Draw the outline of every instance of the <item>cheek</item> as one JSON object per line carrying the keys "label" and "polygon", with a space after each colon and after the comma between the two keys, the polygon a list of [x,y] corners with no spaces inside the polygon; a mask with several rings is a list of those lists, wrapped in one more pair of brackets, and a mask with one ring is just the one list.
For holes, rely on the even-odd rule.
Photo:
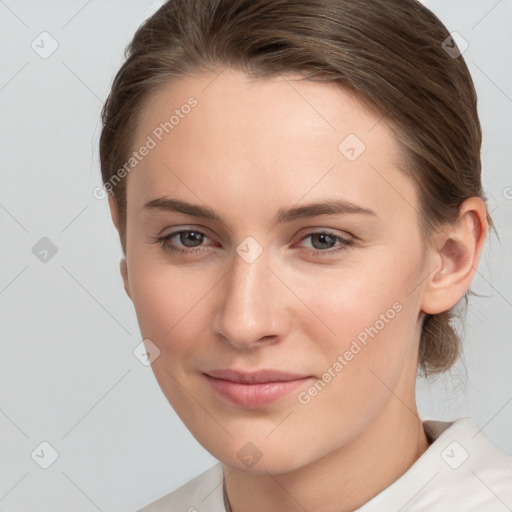
{"label": "cheek", "polygon": [[369,287],[360,286],[358,293],[347,293],[332,290],[328,301],[319,297],[309,305],[317,316],[323,319],[331,332],[327,335],[319,336],[319,331],[312,326],[318,323],[308,322],[305,315],[301,329],[312,343],[311,351],[323,351],[325,369],[318,369],[324,371],[325,379],[329,380],[329,374],[344,375],[342,387],[345,393],[348,389],[355,397],[364,394],[364,389],[370,392],[375,380],[372,372],[389,381],[390,387],[396,383],[395,378],[414,357],[415,345],[413,335],[417,317],[417,306],[405,294],[389,289],[378,294]]}
{"label": "cheek", "polygon": [[189,340],[199,340],[198,332],[205,332],[205,324],[207,324],[205,306],[208,301],[208,297],[219,278],[204,273],[199,277],[197,272],[164,264],[146,263],[141,258],[140,263],[135,262],[131,269],[130,277],[132,298],[136,311],[139,325],[142,335],[146,338],[152,339],[159,347],[162,353],[177,353],[188,350],[195,346]]}
{"label": "cheek", "polygon": [[[145,263],[142,259],[133,265],[131,271],[132,298],[135,308],[140,331],[143,338],[151,340],[159,349],[159,355],[152,363],[151,368],[160,387],[170,403],[189,428],[197,423],[197,416],[201,417],[202,412],[195,409],[196,402],[190,399],[188,393],[183,391],[191,386],[189,379],[191,374],[198,370],[193,366],[208,345],[207,329],[210,324],[208,320],[208,298],[218,279],[201,279],[182,268],[173,267],[167,264]],[[192,393],[198,396],[197,390]]]}
{"label": "cheek", "polygon": [[[364,256],[357,262],[329,272],[318,272],[308,276],[308,281],[301,284],[301,278],[296,276],[297,294],[309,308],[309,314],[304,308],[306,320],[315,317],[322,320],[324,325],[321,334],[318,329],[315,337],[313,326],[316,330],[319,322],[305,321],[302,326],[306,330],[310,329],[310,338],[314,339],[320,334],[333,342],[331,347],[340,349],[360,334],[364,342],[365,329],[376,326],[380,334],[386,331],[391,335],[407,315],[403,313],[397,314],[397,310],[404,310],[408,304],[414,303],[416,308],[416,298],[410,293],[417,284],[417,275],[422,274],[416,261],[399,262],[390,254],[383,254],[376,257]],[[415,316],[414,312],[410,311],[408,316]],[[289,283],[294,281],[291,275]]]}
{"label": "cheek", "polygon": [[389,395],[388,387],[394,390],[402,373],[414,374],[418,347],[415,335],[419,310],[419,292],[411,293],[421,272],[419,260],[401,262],[390,256],[384,256],[343,271],[335,277],[327,275],[315,281],[314,291],[302,291],[308,298],[307,306],[329,327],[318,330],[319,323],[309,312],[305,312],[300,328],[311,342],[311,353],[322,351],[323,364],[321,380],[328,382],[317,405],[325,401],[325,408],[338,396],[343,398],[342,410],[355,412],[362,402],[378,404],[383,398]]}

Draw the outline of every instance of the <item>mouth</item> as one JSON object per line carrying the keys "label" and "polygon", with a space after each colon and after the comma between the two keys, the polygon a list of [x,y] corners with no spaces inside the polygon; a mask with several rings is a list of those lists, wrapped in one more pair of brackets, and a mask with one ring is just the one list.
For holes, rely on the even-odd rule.
{"label": "mouth", "polygon": [[213,370],[204,374],[207,380],[217,395],[232,405],[249,409],[256,409],[275,402],[287,396],[314,377],[273,370],[261,370],[254,372],[247,372],[225,369],[227,370]]}

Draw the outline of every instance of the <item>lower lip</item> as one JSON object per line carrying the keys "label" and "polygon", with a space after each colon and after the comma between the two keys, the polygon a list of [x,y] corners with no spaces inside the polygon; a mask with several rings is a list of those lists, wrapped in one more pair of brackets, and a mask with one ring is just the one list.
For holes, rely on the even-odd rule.
{"label": "lower lip", "polygon": [[207,379],[215,391],[219,395],[230,403],[240,407],[251,409],[255,409],[273,403],[290,394],[310,379],[306,378],[288,381],[273,382],[254,384],[245,384],[216,378],[206,375]]}

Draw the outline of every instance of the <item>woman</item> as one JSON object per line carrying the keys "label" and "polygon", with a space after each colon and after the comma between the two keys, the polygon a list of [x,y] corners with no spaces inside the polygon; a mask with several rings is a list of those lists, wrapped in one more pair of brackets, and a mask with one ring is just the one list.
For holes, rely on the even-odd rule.
{"label": "woman", "polygon": [[125,288],[135,307],[148,358],[163,393],[199,443],[221,462],[180,489],[147,506],[143,511],[307,511],[501,510],[512,505],[512,460],[490,443],[469,417],[446,423],[419,418],[414,386],[419,368],[426,376],[448,370],[458,358],[460,341],[450,323],[456,305],[467,296],[490,224],[480,177],[481,132],[473,83],[457,45],[441,22],[417,1],[353,0],[173,0],[164,4],[136,33],[104,107],[100,150],[102,177],[125,256],[120,266]]}

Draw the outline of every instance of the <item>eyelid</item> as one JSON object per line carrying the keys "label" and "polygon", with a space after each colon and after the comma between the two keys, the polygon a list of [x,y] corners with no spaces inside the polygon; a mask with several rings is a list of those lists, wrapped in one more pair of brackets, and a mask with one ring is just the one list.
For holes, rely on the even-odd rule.
{"label": "eyelid", "polygon": [[157,235],[160,237],[166,237],[170,235],[175,235],[181,232],[195,231],[203,234],[209,237],[209,238],[213,238],[210,233],[209,229],[201,226],[202,227],[191,225],[181,225],[183,226],[173,227],[170,231],[165,231],[169,228],[165,228]]}
{"label": "eyelid", "polygon": [[325,234],[330,236],[334,238],[340,239],[346,242],[355,241],[357,238],[347,232],[340,233],[330,228],[308,228],[309,230],[305,232],[305,234],[300,236],[299,240],[301,241],[310,236],[317,234]]}

